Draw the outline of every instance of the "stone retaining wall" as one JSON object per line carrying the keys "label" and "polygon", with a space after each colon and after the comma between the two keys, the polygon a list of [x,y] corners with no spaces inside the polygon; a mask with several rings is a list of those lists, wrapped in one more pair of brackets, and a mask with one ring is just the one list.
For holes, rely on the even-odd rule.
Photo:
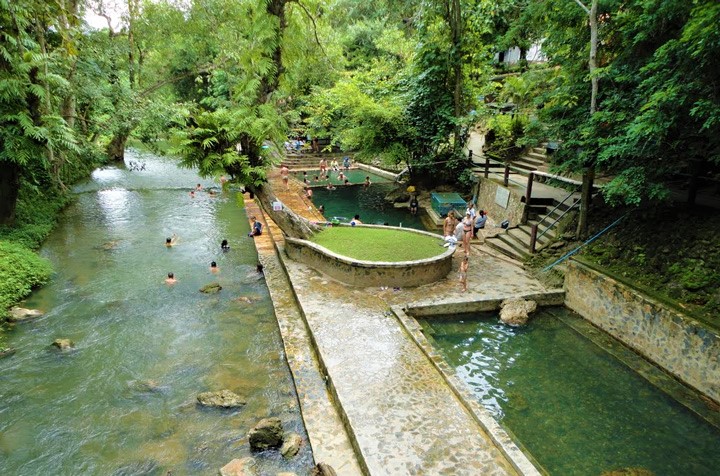
{"label": "stone retaining wall", "polygon": [[[416,261],[392,262],[357,261],[335,253],[310,241],[287,237],[285,250],[290,258],[310,266],[342,282],[353,286],[372,287],[386,286],[391,287],[411,287],[433,283],[447,276],[452,267],[452,257],[454,250],[449,249],[435,257]],[[405,231],[426,234],[439,239],[438,235],[411,229],[404,229]]]}
{"label": "stone retaining wall", "polygon": [[720,337],[717,332],[686,316],[668,309],[645,295],[576,261],[571,261],[565,274],[566,305],[583,317],[651,360],[678,378],[716,401],[720,403]]}
{"label": "stone retaining wall", "polygon": [[[499,225],[504,220],[508,220],[512,227],[520,223],[525,205],[521,200],[525,190],[518,185],[510,183],[507,188],[500,183],[493,179],[481,177],[478,185],[477,194],[477,210],[483,209],[494,223]],[[495,202],[498,189],[504,189],[509,191],[509,196],[506,208]]]}

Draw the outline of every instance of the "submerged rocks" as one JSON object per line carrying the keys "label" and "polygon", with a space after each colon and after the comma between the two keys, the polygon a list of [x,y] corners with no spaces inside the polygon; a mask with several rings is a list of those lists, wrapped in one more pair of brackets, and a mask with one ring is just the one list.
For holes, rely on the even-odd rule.
{"label": "submerged rocks", "polygon": [[262,451],[273,448],[279,448],[283,443],[283,432],[281,420],[272,416],[271,418],[266,418],[257,423],[249,432],[248,437],[251,449],[254,451]]}
{"label": "submerged rocks", "polygon": [[311,476],[337,476],[337,474],[332,467],[325,463],[320,462],[314,467],[312,469],[310,473]]}
{"label": "submerged rocks", "polygon": [[16,352],[16,348],[6,347],[0,347],[0,358],[2,358],[7,357],[12,355]]}
{"label": "submerged rocks", "polygon": [[26,321],[37,318],[43,316],[43,312],[35,309],[28,309],[17,307],[12,307],[9,312],[9,321],[14,322],[21,322]]}
{"label": "submerged rocks", "polygon": [[246,404],[246,402],[243,398],[229,390],[224,390],[213,392],[206,392],[202,393],[197,396],[197,402],[202,406],[218,408],[237,408]]}
{"label": "submerged rocks", "polygon": [[57,339],[51,344],[62,351],[71,350],[75,347],[75,344],[69,339]]}
{"label": "submerged rocks", "polygon": [[529,314],[535,311],[537,307],[537,303],[534,301],[529,301],[519,298],[514,299],[506,299],[501,303],[500,320],[504,323],[510,326],[515,327],[521,326],[526,324],[529,318]]}
{"label": "submerged rocks", "polygon": [[256,464],[253,458],[248,457],[240,459],[234,459],[220,469],[220,476],[248,476],[256,474],[255,468]]}
{"label": "submerged rocks", "polygon": [[222,288],[222,286],[217,282],[212,282],[210,283],[205,285],[200,288],[200,292],[208,294],[214,294],[219,292]]}
{"label": "submerged rocks", "polygon": [[297,454],[302,444],[302,437],[296,433],[290,433],[283,438],[283,442],[281,447],[280,452],[284,458],[291,458]]}

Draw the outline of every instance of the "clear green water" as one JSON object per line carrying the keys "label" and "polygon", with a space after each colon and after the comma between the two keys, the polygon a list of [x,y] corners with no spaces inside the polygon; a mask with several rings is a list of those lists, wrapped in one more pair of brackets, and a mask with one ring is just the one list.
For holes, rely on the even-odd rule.
{"label": "clear green water", "polygon": [[[0,360],[0,475],[155,474],[214,474],[231,459],[250,455],[245,434],[261,417],[280,416],[286,429],[306,437],[267,286],[255,270],[257,259],[245,212],[237,207],[233,194],[187,196],[189,188],[200,181],[207,187],[213,183],[198,179],[192,171],[176,169],[172,160],[130,152],[127,159],[146,161],[146,172],[131,172],[113,167],[96,171],[89,182],[77,187],[78,197],[41,250],[57,270],[50,284],[33,294],[26,305],[48,311],[44,318],[17,326],[8,343],[19,350],[14,356]],[[275,451],[255,455],[262,475],[290,471],[305,475],[313,457],[307,444],[296,458],[287,463]],[[227,388],[247,397],[248,405],[238,411],[214,411],[198,408],[193,401],[199,392]],[[71,338],[76,344],[75,352],[58,353],[49,346],[55,338]],[[224,287],[218,295],[203,295],[197,289],[215,279]],[[163,241],[174,232],[180,237],[177,247],[167,249]],[[162,281],[169,270],[180,280],[171,288]],[[228,238],[232,250],[222,254],[219,243]],[[221,272],[212,276],[208,266],[215,259]]]}
{"label": "clear green water", "polygon": [[564,324],[556,315],[571,312],[564,308],[540,312],[525,329],[513,329],[497,323],[496,315],[481,314],[428,319],[420,322],[427,336],[468,384],[479,400],[551,475],[599,475],[604,471],[630,467],[646,468],[657,475],[720,475],[720,431],[695,415],[605,351]]}
{"label": "clear green water", "polygon": [[[343,180],[338,179],[339,171],[329,171],[329,179],[331,183],[337,186],[342,185],[344,186],[344,179],[349,180],[350,184],[356,185],[365,183],[365,177],[370,177],[371,184],[392,183],[394,180],[359,169],[343,170],[344,178]],[[319,168],[318,170],[307,170],[307,176],[310,186],[315,187],[319,187],[327,185],[327,180],[321,180]],[[293,175],[302,183],[304,179],[303,172],[293,172]],[[318,180],[314,179],[318,176]]]}
{"label": "clear green water", "polygon": [[374,183],[368,189],[361,186],[345,186],[339,187],[334,190],[314,189],[313,200],[316,206],[324,205],[325,209],[324,215],[328,220],[338,216],[349,221],[355,214],[359,214],[362,222],[368,224],[382,224],[387,223],[392,226],[400,226],[422,230],[426,229],[421,220],[421,213],[411,215],[408,208],[394,208],[393,204],[386,201],[384,197],[394,189],[394,185],[387,183]]}

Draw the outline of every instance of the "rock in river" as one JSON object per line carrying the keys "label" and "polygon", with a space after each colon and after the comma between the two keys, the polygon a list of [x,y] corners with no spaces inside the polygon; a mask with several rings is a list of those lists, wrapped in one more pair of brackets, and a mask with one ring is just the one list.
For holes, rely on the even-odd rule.
{"label": "rock in river", "polygon": [[299,451],[300,447],[302,444],[302,437],[296,433],[290,433],[284,437],[284,440],[280,452],[284,458],[290,458],[296,455]]}
{"label": "rock in river", "polygon": [[510,326],[515,327],[525,325],[527,322],[529,314],[535,311],[537,307],[537,303],[534,301],[529,301],[519,298],[517,299],[506,299],[501,304],[500,318],[502,322]]}
{"label": "rock in river", "polygon": [[253,428],[249,432],[248,436],[251,449],[255,451],[263,451],[272,448],[279,448],[283,442],[283,432],[281,420],[279,418],[271,417],[262,420]]}
{"label": "rock in river", "polygon": [[54,346],[63,351],[68,350],[70,350],[74,348],[74,343],[69,339],[57,339],[51,344]]}
{"label": "rock in river", "polygon": [[198,395],[197,400],[200,405],[204,406],[220,408],[235,408],[240,407],[246,404],[245,400],[231,391],[227,389],[215,392],[205,392]]}
{"label": "rock in river", "polygon": [[220,476],[248,476],[256,474],[255,468],[256,464],[253,458],[246,457],[241,459],[234,459],[220,469]]}
{"label": "rock in river", "polygon": [[200,292],[208,294],[212,294],[217,293],[222,289],[221,285],[217,282],[212,282],[208,284],[207,284],[200,288]]}
{"label": "rock in river", "polygon": [[44,314],[41,311],[33,309],[28,309],[17,307],[11,307],[10,312],[9,320],[12,322],[21,322],[29,320],[40,317]]}

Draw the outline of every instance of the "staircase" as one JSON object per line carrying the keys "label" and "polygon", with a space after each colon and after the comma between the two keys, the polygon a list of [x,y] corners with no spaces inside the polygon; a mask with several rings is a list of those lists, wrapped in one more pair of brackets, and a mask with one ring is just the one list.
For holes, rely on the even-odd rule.
{"label": "staircase", "polygon": [[547,143],[543,143],[541,146],[529,148],[524,151],[518,158],[512,161],[513,166],[528,173],[532,171],[539,170],[544,172],[548,172],[548,158],[546,152]]}
{"label": "staircase", "polygon": [[575,193],[562,203],[553,198],[532,197],[527,223],[516,226],[494,236],[486,238],[485,244],[498,251],[518,261],[524,261],[530,257],[530,238],[532,225],[538,225],[536,245],[536,251],[557,240],[555,223],[565,212],[579,201],[580,193]]}
{"label": "staircase", "polygon": [[319,162],[324,158],[327,162],[329,168],[333,159],[337,160],[338,164],[342,167],[343,161],[343,157],[348,156],[353,160],[353,155],[351,154],[340,152],[334,153],[310,153],[296,154],[288,153],[283,157],[282,164],[293,170],[312,169],[316,170],[319,169]]}

